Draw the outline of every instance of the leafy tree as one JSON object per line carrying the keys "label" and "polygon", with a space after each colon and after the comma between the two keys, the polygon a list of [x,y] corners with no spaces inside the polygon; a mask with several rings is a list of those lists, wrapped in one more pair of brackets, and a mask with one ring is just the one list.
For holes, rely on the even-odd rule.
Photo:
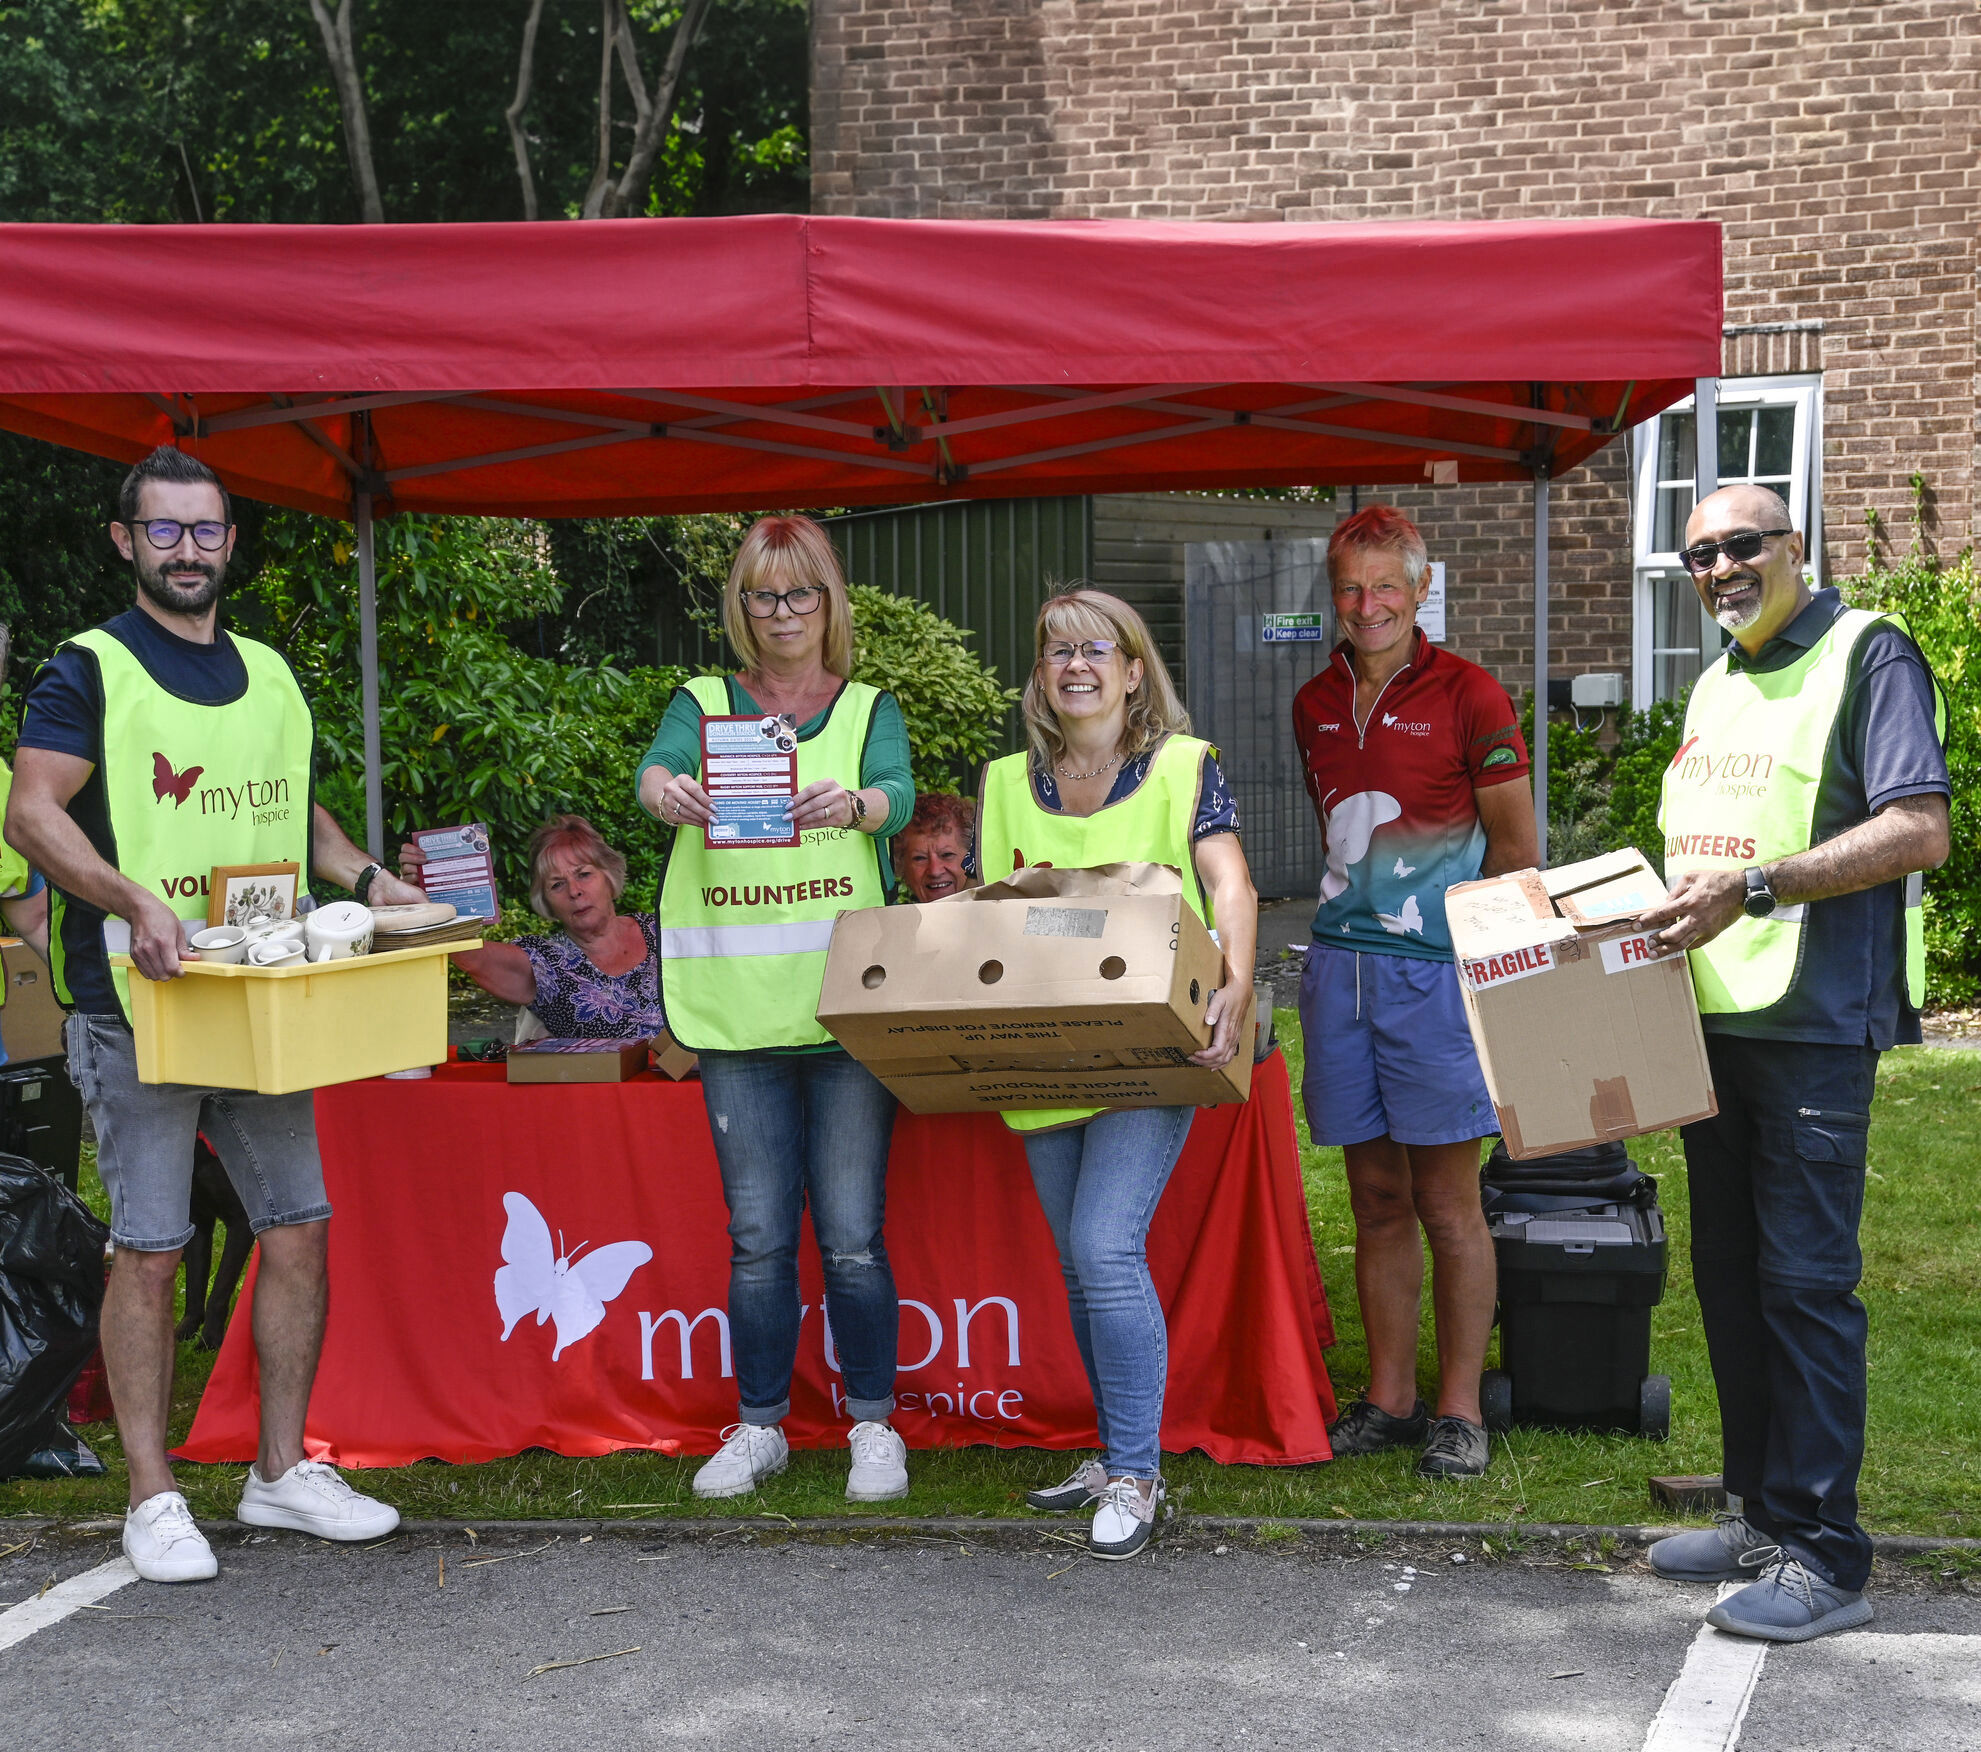
{"label": "leafy tree", "polygon": [[1981,1000],[1981,578],[1971,549],[1945,565],[1916,549],[1901,562],[1839,581],[1847,600],[1857,606],[1902,612],[1947,695],[1951,787],[1951,852],[1947,863],[1925,878],[1925,911],[1930,1001],[1936,1006],[1971,1005]]}

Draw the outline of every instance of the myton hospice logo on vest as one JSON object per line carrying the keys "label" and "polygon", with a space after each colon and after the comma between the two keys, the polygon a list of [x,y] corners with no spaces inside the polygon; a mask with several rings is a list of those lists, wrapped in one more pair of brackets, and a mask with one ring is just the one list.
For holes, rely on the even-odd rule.
{"label": "myton hospice logo on vest", "polygon": [[[1671,769],[1674,784],[1712,790],[1716,796],[1730,801],[1758,800],[1766,796],[1775,765],[1773,754],[1732,751],[1716,755],[1700,750],[1701,736],[1696,732],[1682,743],[1672,758]],[[1750,860],[1756,855],[1756,842],[1751,834],[1694,832],[1666,836],[1665,858],[1686,857]]]}
{"label": "myton hospice logo on vest", "polygon": [[[196,794],[199,816],[238,821],[245,809],[254,825],[269,825],[288,820],[292,801],[287,778],[266,779],[247,778],[236,784],[222,783],[201,787]],[[195,784],[209,769],[199,764],[179,771],[163,753],[154,752],[154,798],[161,803],[169,796],[180,809],[193,797]]]}

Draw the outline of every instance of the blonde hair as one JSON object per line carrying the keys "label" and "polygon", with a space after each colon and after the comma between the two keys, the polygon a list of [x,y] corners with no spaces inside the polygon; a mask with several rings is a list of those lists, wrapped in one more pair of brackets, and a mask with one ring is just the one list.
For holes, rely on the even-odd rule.
{"label": "blonde hair", "polygon": [[1172,733],[1187,734],[1192,725],[1144,620],[1130,604],[1111,594],[1076,584],[1053,595],[1041,606],[1035,628],[1035,665],[1024,689],[1022,709],[1034,770],[1051,770],[1063,756],[1067,745],[1040,679],[1044,649],[1049,640],[1111,639],[1121,663],[1138,660],[1144,665],[1141,681],[1127,698],[1121,750],[1128,759],[1150,752]]}
{"label": "blonde hair", "polygon": [[628,877],[625,857],[608,845],[587,819],[573,814],[559,814],[542,823],[531,835],[527,852],[531,876],[529,894],[532,909],[542,918],[555,918],[547,905],[546,886],[553,873],[549,863],[551,853],[569,847],[584,861],[606,874],[615,903],[623,893]]}
{"label": "blonde hair", "polygon": [[757,668],[762,656],[754,624],[742,603],[743,592],[761,589],[782,592],[805,586],[821,589],[827,599],[819,611],[827,617],[822,658],[825,669],[843,678],[850,678],[853,670],[852,625],[846,586],[836,551],[820,524],[802,515],[761,517],[745,534],[725,586],[723,609],[724,630],[745,671]]}

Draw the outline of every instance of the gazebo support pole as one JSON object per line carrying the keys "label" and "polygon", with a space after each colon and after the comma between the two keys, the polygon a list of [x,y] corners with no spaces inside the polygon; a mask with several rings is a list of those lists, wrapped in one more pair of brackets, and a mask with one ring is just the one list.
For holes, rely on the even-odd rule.
{"label": "gazebo support pole", "polygon": [[1531,759],[1539,867],[1548,867],[1548,722],[1547,711],[1549,658],[1549,469],[1544,462],[1533,471],[1534,670],[1533,675],[1534,708]]}
{"label": "gazebo support pole", "polygon": [[360,489],[354,497],[354,519],[359,575],[360,640],[366,840],[365,849],[375,858],[384,858],[384,822],[383,818],[376,578],[372,494]]}
{"label": "gazebo support pole", "polygon": [[1717,380],[1712,377],[1695,380],[1695,505],[1718,488],[1719,462],[1717,446]]}

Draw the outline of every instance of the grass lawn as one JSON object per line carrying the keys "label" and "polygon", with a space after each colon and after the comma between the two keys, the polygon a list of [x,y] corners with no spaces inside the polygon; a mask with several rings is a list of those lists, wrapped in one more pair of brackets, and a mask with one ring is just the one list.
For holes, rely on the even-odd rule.
{"label": "grass lawn", "polygon": [[[1981,1150],[1981,1053],[1919,1047],[1886,1055],[1874,1117],[1864,1238],[1867,1265],[1862,1293],[1871,1310],[1870,1453],[1863,1484],[1866,1518],[1873,1531],[1981,1537],[1981,1477],[1973,1442],[1981,1420],[1981,1198],[1974,1167]],[[1179,1506],[1199,1513],[1275,1517],[1622,1523],[1662,1520],[1645,1494],[1648,1475],[1718,1471],[1718,1420],[1686,1255],[1688,1212],[1681,1153],[1675,1133],[1636,1140],[1639,1165],[1658,1177],[1672,1244],[1669,1290],[1654,1317],[1653,1369],[1673,1378],[1673,1437],[1660,1445],[1625,1436],[1518,1430],[1497,1442],[1492,1474],[1476,1484],[1432,1484],[1417,1480],[1404,1453],[1307,1468],[1220,1467],[1197,1455],[1169,1457],[1165,1471]],[[413,1515],[481,1520],[555,1516],[1022,1514],[1023,1489],[1064,1474],[1065,1455],[982,1449],[917,1453],[912,1459],[913,1494],[903,1503],[856,1510],[843,1503],[844,1455],[794,1454],[790,1470],[751,1499],[704,1505],[687,1488],[695,1462],[641,1453],[577,1461],[540,1453],[464,1468],[434,1463],[362,1474],[362,1485]],[[1366,1381],[1366,1356],[1352,1288],[1353,1235],[1338,1151],[1309,1146],[1302,1125],[1302,1157],[1316,1244],[1340,1339],[1327,1361],[1343,1401]],[[0,1514],[96,1515],[121,1512],[125,1495],[113,1426],[86,1431],[113,1470],[105,1480],[0,1483]],[[231,1516],[244,1469],[186,1466],[179,1475],[197,1514]],[[181,1346],[174,1436],[187,1430],[212,1358]],[[1291,1011],[1280,1019],[1298,1083],[1298,1031]],[[1419,1371],[1427,1390],[1435,1375],[1427,1331]],[[86,1164],[87,1189],[101,1206],[101,1188]]]}

